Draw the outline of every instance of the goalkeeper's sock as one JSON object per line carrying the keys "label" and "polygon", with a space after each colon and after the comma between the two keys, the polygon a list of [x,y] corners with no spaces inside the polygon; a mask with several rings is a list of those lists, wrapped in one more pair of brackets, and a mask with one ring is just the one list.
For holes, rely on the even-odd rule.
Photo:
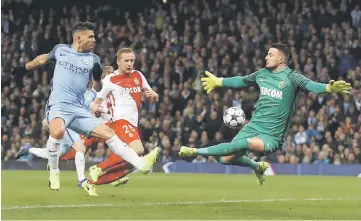
{"label": "goalkeeper's sock", "polygon": [[225,165],[236,165],[244,167],[248,167],[256,171],[258,170],[258,163],[251,159],[245,156],[243,156],[239,158],[231,161],[229,162],[223,160],[221,156],[220,160],[220,164],[221,163]]}
{"label": "goalkeeper's sock", "polygon": [[106,160],[105,160],[97,165],[97,167],[101,168],[102,171],[104,171],[109,168],[120,163],[124,161],[122,158],[112,153],[111,154]]}
{"label": "goalkeeper's sock", "polygon": [[64,161],[75,160],[75,157],[76,153],[75,149],[71,148],[70,149],[70,150],[61,157],[60,160]]}
{"label": "goalkeeper's sock", "polygon": [[249,150],[248,143],[247,139],[243,139],[228,143],[223,143],[205,148],[201,148],[196,150],[196,154],[198,155],[211,156],[227,156],[233,154],[237,152],[247,152],[245,151]]}

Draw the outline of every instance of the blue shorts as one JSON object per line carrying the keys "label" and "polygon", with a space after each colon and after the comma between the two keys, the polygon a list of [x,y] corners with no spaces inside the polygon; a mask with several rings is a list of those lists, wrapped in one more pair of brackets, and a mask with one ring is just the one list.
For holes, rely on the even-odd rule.
{"label": "blue shorts", "polygon": [[103,123],[100,119],[91,114],[88,110],[83,107],[79,107],[71,104],[65,103],[57,103],[47,107],[46,114],[46,118],[48,122],[56,118],[60,118],[64,120],[65,124],[65,127],[70,129],[74,131],[79,134],[89,137],[91,131],[99,125]]}
{"label": "blue shorts", "polygon": [[61,142],[60,151],[63,154],[68,152],[75,142],[81,141],[81,136],[72,130],[67,128],[65,130],[64,136]]}

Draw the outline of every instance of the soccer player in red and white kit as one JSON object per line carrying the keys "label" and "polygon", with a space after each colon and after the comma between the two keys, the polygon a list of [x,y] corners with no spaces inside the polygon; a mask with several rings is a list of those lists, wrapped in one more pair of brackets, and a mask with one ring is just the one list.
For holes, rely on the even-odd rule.
{"label": "soccer player in red and white kit", "polygon": [[[121,48],[117,54],[117,61],[118,69],[112,73],[106,76],[103,80],[103,88],[98,94],[91,107],[93,112],[100,112],[104,111],[100,106],[106,99],[108,103],[108,109],[110,109],[111,119],[110,128],[112,128],[120,139],[127,144],[139,155],[143,154],[144,148],[139,135],[137,127],[138,123],[138,119],[142,94],[152,102],[157,102],[159,98],[157,93],[152,90],[144,76],[141,72],[133,69],[135,58],[135,54],[131,48]],[[90,176],[95,184],[99,185],[113,182],[123,177],[127,174],[132,171],[131,165],[116,155],[111,153],[107,159],[101,163],[93,166],[89,168]]]}

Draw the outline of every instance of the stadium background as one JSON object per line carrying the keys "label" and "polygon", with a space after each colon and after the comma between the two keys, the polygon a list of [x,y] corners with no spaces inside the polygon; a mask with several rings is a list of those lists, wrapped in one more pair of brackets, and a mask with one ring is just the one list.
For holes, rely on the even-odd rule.
{"label": "stadium background", "polygon": [[[24,77],[23,82],[13,82],[10,76],[11,65],[26,63],[40,54],[49,52],[56,43],[71,43],[71,26],[77,21],[87,20],[96,23],[97,46],[94,52],[102,58],[102,65],[115,65],[116,52],[120,47],[130,46],[137,52],[136,68],[144,73],[150,84],[160,95],[160,102],[155,105],[143,100],[141,110],[139,128],[145,148],[149,150],[159,145],[162,149],[161,163],[178,160],[177,152],[182,144],[200,148],[232,139],[236,132],[228,129],[222,124],[222,114],[227,107],[234,106],[242,107],[250,119],[258,94],[258,89],[253,87],[237,90],[220,89],[207,96],[201,89],[200,78],[206,69],[222,77],[243,76],[263,67],[266,52],[273,41],[288,43],[291,50],[290,66],[313,80],[325,83],[332,79],[343,79],[353,83],[352,95],[324,95],[302,94],[297,110],[292,120],[292,127],[281,150],[267,157],[270,162],[285,163],[354,164],[361,163],[360,147],[361,143],[361,93],[360,89],[361,67],[361,12],[356,0],[304,1],[264,1],[260,0],[248,1],[201,1],[192,0],[168,1],[167,5],[159,1],[131,1],[126,3],[103,0],[95,5],[81,1],[20,1],[2,1],[1,109],[2,161],[12,160],[23,143],[30,142],[36,147],[44,147],[48,136],[46,129],[41,124],[44,114],[45,104],[50,91],[49,84],[54,66],[50,64]],[[93,146],[86,154],[87,161],[101,162],[107,156],[107,147],[101,142]],[[200,162],[217,162],[215,158],[198,157],[187,161]]]}

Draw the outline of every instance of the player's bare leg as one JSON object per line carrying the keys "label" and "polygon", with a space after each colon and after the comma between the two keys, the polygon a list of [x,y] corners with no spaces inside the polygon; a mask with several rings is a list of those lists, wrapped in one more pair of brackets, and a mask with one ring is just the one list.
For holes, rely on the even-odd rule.
{"label": "player's bare leg", "polygon": [[[97,165],[95,165],[89,168],[90,176],[94,182],[98,185],[105,184],[104,182],[97,182],[99,177],[99,176],[103,176],[103,179],[106,180],[106,183],[112,182],[121,179],[128,174],[133,171],[133,169],[129,169],[127,173],[120,172],[124,169],[118,167],[119,174],[115,174],[115,170],[114,168],[119,164],[124,162],[124,167],[132,166],[121,158],[116,155],[112,154],[111,154],[108,159]],[[138,156],[142,155],[144,152],[144,148],[141,141],[139,140],[135,140],[128,144],[130,148],[133,149]],[[102,175],[104,171],[108,168],[112,170],[113,174],[114,175],[106,175],[109,173],[107,172],[103,175]],[[128,182],[127,178],[126,180],[121,180],[116,183],[118,184],[113,184],[117,186],[120,185],[118,183]]]}
{"label": "player's bare leg", "polygon": [[252,138],[242,139],[234,141],[230,143],[223,143],[205,148],[200,148],[200,149],[185,147],[181,147],[179,155],[184,157],[187,156],[194,156],[198,155],[209,156],[222,156],[219,161],[223,164],[244,166],[253,169],[258,180],[258,184],[261,185],[265,182],[264,172],[268,169],[268,162],[262,162],[258,163],[244,155],[247,151],[257,153],[264,153],[264,142],[260,138],[254,137]]}
{"label": "player's bare leg", "polygon": [[59,163],[59,153],[61,142],[64,136],[65,128],[65,124],[62,118],[53,118],[49,123],[49,132],[50,134],[47,142],[46,147],[48,151],[48,155],[49,159],[48,162],[50,174],[49,179],[49,187],[53,190],[59,190],[60,188],[60,172],[58,167]]}
{"label": "player's bare leg", "polygon": [[149,173],[150,169],[153,165],[157,159],[160,153],[160,149],[156,148],[146,156],[142,158],[138,156],[136,152],[130,148],[116,136],[115,132],[110,128],[104,124],[101,124],[91,131],[91,135],[105,140],[106,143],[109,147],[112,152],[117,155],[121,157],[126,161],[133,165],[133,166],[141,171],[145,174]]}

